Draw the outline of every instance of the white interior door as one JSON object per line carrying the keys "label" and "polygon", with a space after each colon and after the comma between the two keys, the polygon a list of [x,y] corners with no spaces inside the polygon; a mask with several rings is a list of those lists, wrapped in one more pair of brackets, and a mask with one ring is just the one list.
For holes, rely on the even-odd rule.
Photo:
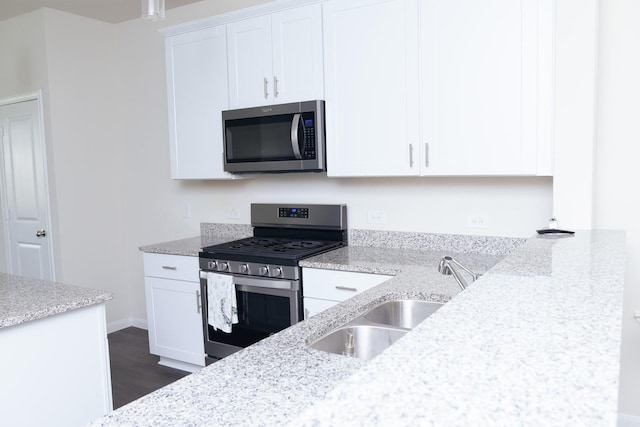
{"label": "white interior door", "polygon": [[7,273],[46,280],[54,280],[53,255],[50,232],[49,207],[46,168],[46,159],[40,103],[38,99],[32,99],[0,106],[0,132],[2,136],[4,207],[5,231],[7,242]]}

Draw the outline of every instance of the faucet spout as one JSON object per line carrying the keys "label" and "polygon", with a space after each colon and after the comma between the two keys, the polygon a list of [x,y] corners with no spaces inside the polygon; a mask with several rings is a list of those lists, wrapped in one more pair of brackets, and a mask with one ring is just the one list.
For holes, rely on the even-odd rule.
{"label": "faucet spout", "polygon": [[469,284],[461,274],[461,270],[465,272],[471,276],[471,282],[473,283],[481,275],[473,272],[461,264],[452,257],[450,256],[444,256],[440,261],[438,265],[438,271],[443,274],[448,275],[452,275],[463,291]]}

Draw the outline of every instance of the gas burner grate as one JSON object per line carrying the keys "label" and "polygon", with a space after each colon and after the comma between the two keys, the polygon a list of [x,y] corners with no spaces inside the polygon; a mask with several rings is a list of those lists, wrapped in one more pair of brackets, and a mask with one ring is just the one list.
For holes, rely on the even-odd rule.
{"label": "gas burner grate", "polygon": [[208,253],[220,258],[230,257],[229,259],[239,260],[242,257],[246,257],[248,262],[260,257],[269,257],[274,259],[300,259],[323,251],[341,245],[341,242],[314,240],[303,240],[284,238],[249,237],[244,239],[207,247],[201,251]]}

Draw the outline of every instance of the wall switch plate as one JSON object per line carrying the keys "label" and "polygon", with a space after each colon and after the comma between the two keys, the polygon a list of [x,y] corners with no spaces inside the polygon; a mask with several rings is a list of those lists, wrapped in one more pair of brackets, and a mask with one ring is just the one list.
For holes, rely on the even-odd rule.
{"label": "wall switch plate", "polygon": [[240,217],[239,212],[237,208],[233,207],[234,208],[230,208],[228,212],[228,218],[231,219],[239,219]]}
{"label": "wall switch plate", "polygon": [[368,213],[368,223],[375,224],[385,224],[386,222],[386,212],[383,210],[369,210]]}
{"label": "wall switch plate", "polygon": [[468,214],[467,219],[467,228],[488,228],[488,215],[485,213],[474,213],[472,214]]}
{"label": "wall switch plate", "polygon": [[182,205],[182,216],[184,219],[188,219],[191,218],[191,210],[190,203],[187,202]]}

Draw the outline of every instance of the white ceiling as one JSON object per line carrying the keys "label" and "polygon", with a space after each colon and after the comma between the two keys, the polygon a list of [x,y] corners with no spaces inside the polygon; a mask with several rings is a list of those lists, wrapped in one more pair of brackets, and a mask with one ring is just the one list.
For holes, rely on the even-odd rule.
{"label": "white ceiling", "polygon": [[[141,0],[0,0],[0,21],[38,9],[42,7],[46,7],[111,23],[117,23],[141,17]],[[177,7],[196,2],[201,0],[165,0],[166,4],[166,9]]]}

